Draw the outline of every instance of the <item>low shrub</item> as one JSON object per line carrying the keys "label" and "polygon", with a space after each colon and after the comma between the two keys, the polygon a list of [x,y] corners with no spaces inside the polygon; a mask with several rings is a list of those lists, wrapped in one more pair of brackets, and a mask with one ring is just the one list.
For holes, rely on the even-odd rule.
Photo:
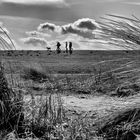
{"label": "low shrub", "polygon": [[43,72],[37,70],[33,68],[27,68],[29,69],[24,69],[23,75],[20,76],[26,80],[32,80],[36,82],[40,82],[39,83],[43,82],[47,79],[47,75]]}

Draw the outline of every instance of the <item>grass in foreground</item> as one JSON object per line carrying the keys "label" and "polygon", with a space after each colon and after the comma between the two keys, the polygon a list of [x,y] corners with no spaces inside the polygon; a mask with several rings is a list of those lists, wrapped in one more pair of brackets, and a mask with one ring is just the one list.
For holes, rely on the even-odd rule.
{"label": "grass in foreground", "polygon": [[23,104],[22,95],[19,94],[21,93],[15,93],[8,85],[7,79],[5,77],[4,73],[4,69],[1,63],[0,66],[0,95],[1,93],[0,100],[0,131],[7,131],[7,132],[12,130],[15,129],[16,131],[20,131],[20,128],[22,124],[23,118],[24,120],[23,109]]}
{"label": "grass in foreground", "polygon": [[[49,77],[49,82],[52,82],[52,88],[48,90],[46,87],[46,96],[38,96],[34,94],[32,89],[27,96],[28,97],[25,101],[24,104],[20,104],[21,106],[20,114],[24,114],[24,117],[22,121],[21,126],[17,123],[13,125],[17,126],[11,129],[10,134],[5,136],[10,138],[13,134],[14,139],[18,139],[22,137],[25,138],[51,139],[56,140],[56,139],[61,140],[65,139],[68,140],[87,140],[96,139],[100,140],[105,139],[115,139],[120,140],[120,138],[125,138],[131,134],[136,138],[139,134],[139,115],[138,106],[131,106],[116,112],[113,114],[106,117],[106,118],[110,118],[109,121],[104,118],[100,119],[101,118],[96,118],[96,124],[94,124],[92,119],[85,114],[80,114],[68,115],[69,111],[63,106],[63,102],[60,93],[62,88],[60,82],[56,81],[51,77]],[[130,87],[138,92],[140,87],[132,84],[125,86],[120,87],[117,91],[119,95],[121,94],[123,95]],[[102,77],[98,75],[99,77],[95,79],[96,83],[102,82]],[[132,129],[128,130],[130,128],[125,128],[125,125],[130,125],[132,123]],[[69,78],[67,79],[67,83],[72,84]],[[22,98],[20,98],[20,102],[24,102]],[[8,134],[3,131],[3,135]],[[17,128],[21,128],[19,132]],[[16,103],[16,100],[13,101]],[[14,107],[18,107],[17,105]],[[18,95],[17,93],[14,94]],[[4,70],[3,73],[4,76]],[[126,119],[129,118],[131,119]],[[118,117],[118,122],[117,120]]]}

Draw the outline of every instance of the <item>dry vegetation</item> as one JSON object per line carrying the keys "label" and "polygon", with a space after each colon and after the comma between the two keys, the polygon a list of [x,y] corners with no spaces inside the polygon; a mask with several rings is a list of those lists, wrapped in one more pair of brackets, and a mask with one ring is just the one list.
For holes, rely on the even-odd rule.
{"label": "dry vegetation", "polygon": [[[40,56],[34,61],[31,55],[27,57],[27,52],[22,52],[19,56],[19,52],[6,51],[0,55],[6,55],[0,64],[0,139],[7,140],[74,140],[140,140],[140,108],[139,104],[140,96],[139,94],[140,90],[140,77],[139,73],[140,69],[139,56],[139,51],[101,52],[96,52],[90,53],[90,58],[84,58],[80,53],[76,56],[68,58],[58,65],[56,65],[60,59],[61,62],[64,58],[63,56],[56,57],[55,55],[51,56],[47,56],[48,63],[43,59],[47,57],[41,57],[41,52],[35,57]],[[131,19],[115,16],[114,17],[122,19],[118,21],[107,19],[109,23],[100,23],[102,30],[101,38],[105,40],[111,41],[111,44],[115,44],[116,41],[118,46],[123,43],[123,47],[134,49],[139,43],[139,21],[135,16],[135,19]],[[89,61],[95,53],[96,57],[94,63]],[[84,64],[75,63],[75,57],[78,57],[77,62],[83,62]],[[15,57],[18,57],[18,62],[16,61]],[[34,52],[33,55],[39,52]],[[6,45],[4,41],[3,46]]]}

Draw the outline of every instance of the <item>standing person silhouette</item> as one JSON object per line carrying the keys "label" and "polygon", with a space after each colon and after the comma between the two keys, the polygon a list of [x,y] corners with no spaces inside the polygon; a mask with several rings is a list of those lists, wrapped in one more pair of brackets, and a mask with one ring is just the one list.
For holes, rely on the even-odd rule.
{"label": "standing person silhouette", "polygon": [[60,45],[61,46],[60,42],[57,42],[57,46],[56,44],[57,48],[56,50],[57,54],[59,54],[61,53]]}
{"label": "standing person silhouette", "polygon": [[66,50],[66,54],[68,54],[68,42],[66,42],[66,47],[65,45]]}
{"label": "standing person silhouette", "polygon": [[72,42],[69,42],[69,54],[71,55],[73,53]]}

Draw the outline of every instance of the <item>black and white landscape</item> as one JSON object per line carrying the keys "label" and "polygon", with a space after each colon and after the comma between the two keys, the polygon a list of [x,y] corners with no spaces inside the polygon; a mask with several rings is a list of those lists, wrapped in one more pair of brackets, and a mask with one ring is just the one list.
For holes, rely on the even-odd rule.
{"label": "black and white landscape", "polygon": [[140,140],[140,46],[140,0],[59,0],[0,0],[0,140]]}

